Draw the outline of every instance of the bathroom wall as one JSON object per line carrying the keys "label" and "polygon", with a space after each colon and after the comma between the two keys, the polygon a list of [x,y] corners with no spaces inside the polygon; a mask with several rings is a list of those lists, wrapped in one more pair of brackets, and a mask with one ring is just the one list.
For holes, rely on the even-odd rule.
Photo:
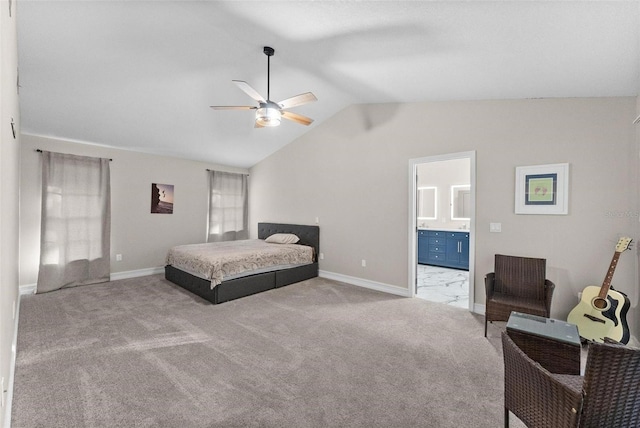
{"label": "bathroom wall", "polygon": [[470,163],[469,159],[453,159],[450,160],[431,162],[418,165],[417,170],[418,180],[417,187],[437,187],[437,219],[433,220],[424,220],[418,219],[418,228],[441,229],[469,229],[469,221],[452,220],[451,209],[451,185],[470,185]]}

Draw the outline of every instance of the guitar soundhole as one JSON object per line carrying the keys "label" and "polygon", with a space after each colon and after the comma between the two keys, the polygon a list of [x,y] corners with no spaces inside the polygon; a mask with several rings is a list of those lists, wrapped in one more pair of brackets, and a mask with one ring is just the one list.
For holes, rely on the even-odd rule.
{"label": "guitar soundhole", "polygon": [[593,299],[592,304],[596,309],[603,311],[607,310],[609,308],[610,304],[608,300],[597,297]]}

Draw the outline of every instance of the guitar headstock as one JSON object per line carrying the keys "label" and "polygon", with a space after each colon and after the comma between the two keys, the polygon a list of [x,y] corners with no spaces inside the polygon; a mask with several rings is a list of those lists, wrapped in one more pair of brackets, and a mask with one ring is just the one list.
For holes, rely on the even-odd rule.
{"label": "guitar headstock", "polygon": [[614,250],[618,253],[621,253],[629,249],[631,245],[632,239],[628,237],[621,237],[618,241],[617,245],[616,246],[616,250]]}

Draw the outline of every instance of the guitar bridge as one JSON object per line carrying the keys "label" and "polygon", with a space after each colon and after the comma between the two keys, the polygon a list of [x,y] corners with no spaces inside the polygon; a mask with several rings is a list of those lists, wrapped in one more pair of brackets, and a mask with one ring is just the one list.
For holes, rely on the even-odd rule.
{"label": "guitar bridge", "polygon": [[592,321],[596,322],[600,322],[600,323],[604,324],[606,323],[605,320],[603,320],[592,315],[588,314],[584,314],[584,316]]}

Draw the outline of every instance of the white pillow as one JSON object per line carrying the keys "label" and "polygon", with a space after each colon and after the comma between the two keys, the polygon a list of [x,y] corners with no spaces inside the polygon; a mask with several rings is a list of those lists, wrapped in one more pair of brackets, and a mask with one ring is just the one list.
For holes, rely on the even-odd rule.
{"label": "white pillow", "polygon": [[265,242],[271,243],[282,244],[294,244],[299,241],[299,237],[294,234],[284,233],[277,233],[271,235],[265,239]]}

